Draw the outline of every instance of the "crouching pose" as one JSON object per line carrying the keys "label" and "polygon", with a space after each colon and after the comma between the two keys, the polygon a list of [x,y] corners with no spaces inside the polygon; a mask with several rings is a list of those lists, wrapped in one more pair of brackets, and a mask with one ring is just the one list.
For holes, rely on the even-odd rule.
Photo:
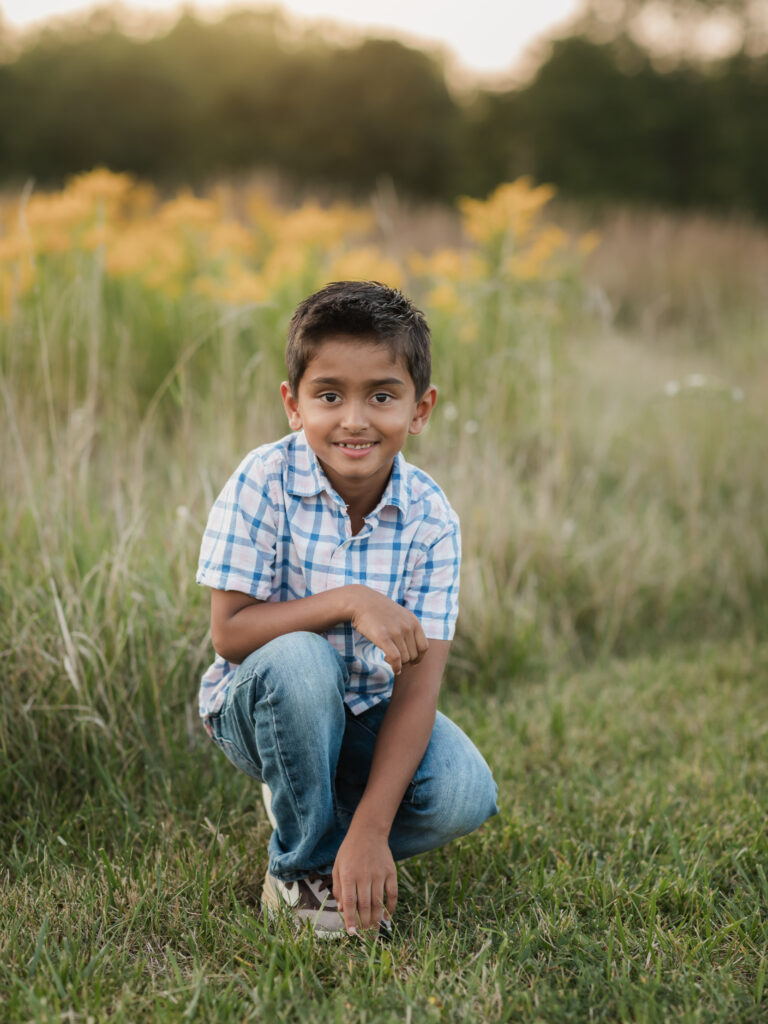
{"label": "crouching pose", "polygon": [[496,812],[496,787],[487,764],[469,738],[435,707],[458,611],[460,536],[458,519],[437,484],[400,454],[408,435],[422,432],[436,403],[436,390],[430,383],[430,333],[423,316],[402,293],[374,282],[337,282],[303,300],[290,323],[286,353],[288,379],[280,388],[292,433],[245,456],[211,509],[201,548],[197,582],[211,588],[211,635],[217,657],[202,679],[199,710],[210,737],[236,766],[263,784],[273,828],[262,898],[271,911],[283,906],[322,935],[354,934],[358,928],[388,930],[398,897],[395,861],[425,852],[471,831]]}

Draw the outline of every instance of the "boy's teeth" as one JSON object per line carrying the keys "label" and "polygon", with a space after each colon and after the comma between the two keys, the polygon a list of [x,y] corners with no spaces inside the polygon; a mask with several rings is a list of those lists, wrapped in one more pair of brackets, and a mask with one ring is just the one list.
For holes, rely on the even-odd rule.
{"label": "boy's teeth", "polygon": [[359,444],[354,444],[342,443],[342,446],[353,449],[357,450],[358,449],[362,449],[371,447],[373,443]]}

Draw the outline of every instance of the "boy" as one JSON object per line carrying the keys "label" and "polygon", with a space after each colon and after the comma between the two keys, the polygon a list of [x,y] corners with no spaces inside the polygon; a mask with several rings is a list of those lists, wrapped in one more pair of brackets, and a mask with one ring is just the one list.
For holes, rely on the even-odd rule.
{"label": "boy", "polygon": [[202,679],[199,708],[210,736],[234,764],[269,788],[274,825],[262,898],[270,911],[286,904],[297,921],[309,921],[318,935],[355,934],[358,927],[388,931],[397,900],[396,860],[432,849],[473,830],[496,811],[496,786],[482,756],[461,730],[435,709],[457,613],[460,540],[458,519],[435,482],[399,454],[408,435],[421,433],[436,403],[436,390],[430,383],[430,332],[422,315],[403,294],[375,282],[336,282],[303,300],[290,322],[286,352],[288,378],[280,389],[292,434],[252,451],[240,464],[213,506],[202,543],[197,581],[211,588],[211,635],[217,658]]}

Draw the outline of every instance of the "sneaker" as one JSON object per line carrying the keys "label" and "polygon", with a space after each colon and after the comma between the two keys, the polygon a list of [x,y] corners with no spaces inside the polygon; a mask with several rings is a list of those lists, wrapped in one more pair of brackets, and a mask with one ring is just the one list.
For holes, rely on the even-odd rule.
{"label": "sneaker", "polygon": [[[282,906],[288,908],[297,924],[310,923],[316,935],[323,938],[339,938],[347,934],[344,920],[332,891],[332,876],[314,873],[296,881],[284,882],[274,877],[267,870],[262,891],[262,902],[270,916],[275,916]],[[392,922],[387,918],[381,918],[378,935],[383,938],[389,938],[392,933]]]}
{"label": "sneaker", "polygon": [[346,934],[345,924],[332,891],[332,875],[311,874],[296,881],[284,882],[274,877],[267,870],[262,891],[262,905],[266,906],[269,916],[275,916],[282,906],[288,908],[297,924],[310,923],[316,935],[325,938],[336,938]]}
{"label": "sneaker", "polygon": [[262,798],[267,816],[270,823],[275,831],[277,828],[277,823],[272,808],[272,796],[270,788],[268,787],[266,783],[262,783]]}

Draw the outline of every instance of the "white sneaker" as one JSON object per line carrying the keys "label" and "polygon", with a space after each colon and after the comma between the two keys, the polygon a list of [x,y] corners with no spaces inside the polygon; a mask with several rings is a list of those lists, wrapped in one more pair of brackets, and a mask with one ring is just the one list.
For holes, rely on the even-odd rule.
{"label": "white sneaker", "polygon": [[267,816],[270,823],[275,831],[277,828],[277,822],[272,809],[272,795],[270,790],[266,783],[262,783],[262,798]]}
{"label": "white sneaker", "polygon": [[262,891],[262,902],[271,916],[276,915],[282,906],[288,908],[297,924],[310,923],[317,937],[330,938],[341,937],[346,934],[345,923],[332,892],[332,875],[311,874],[304,878],[290,882],[284,882],[274,877],[267,870]]}
{"label": "white sneaker", "polygon": [[[282,906],[290,911],[297,925],[310,924],[318,938],[339,938],[347,934],[344,920],[332,891],[332,876],[313,873],[296,881],[284,882],[274,877],[267,870],[262,891],[262,902],[270,916],[277,916]],[[379,938],[389,938],[392,934],[392,922],[387,918],[382,916],[378,932]]]}

